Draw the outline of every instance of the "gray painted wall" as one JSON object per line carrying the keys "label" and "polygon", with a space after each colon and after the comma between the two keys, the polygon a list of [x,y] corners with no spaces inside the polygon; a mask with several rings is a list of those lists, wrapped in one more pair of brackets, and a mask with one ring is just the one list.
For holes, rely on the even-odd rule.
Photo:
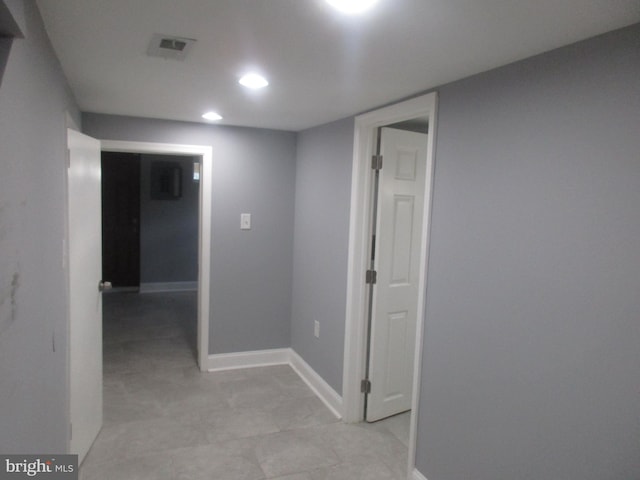
{"label": "gray painted wall", "polygon": [[[343,361],[346,297],[346,280],[348,253],[349,213],[353,148],[354,120],[350,118],[300,132],[298,136],[295,209],[295,228],[292,311],[292,348],[338,392],[342,392]],[[314,319],[320,323],[320,338],[314,337]]]}
{"label": "gray painted wall", "polygon": [[41,19],[33,1],[6,1],[26,37],[13,41],[0,88],[0,418],[0,453],[29,453],[62,452],[66,450],[69,418],[67,412],[67,349],[66,280],[62,258],[66,204],[65,190],[66,174],[66,109],[79,123],[79,115],[44,30]]}
{"label": "gray painted wall", "polygon": [[417,459],[417,467],[429,480],[564,479],[640,479],[640,26],[634,26],[440,88],[435,179]]}
{"label": "gray painted wall", "polygon": [[[162,155],[141,155],[140,165],[141,171],[140,206],[140,283],[198,281],[198,240],[199,182],[193,182],[193,157]],[[158,161],[179,163],[182,168],[182,197],[174,200],[162,200],[152,199],[150,194],[151,184],[151,164]]]}
{"label": "gray painted wall", "polygon": [[13,41],[13,38],[9,37],[0,37],[0,87],[2,84],[2,78],[3,78],[6,65],[9,55]]}
{"label": "gray painted wall", "polygon": [[[205,145],[213,145],[212,258],[210,353],[224,353],[286,347],[291,345],[291,291],[295,176],[296,134],[287,132],[92,114],[83,114],[83,128],[86,133],[100,139]],[[240,231],[240,213],[252,213],[252,230]]]}

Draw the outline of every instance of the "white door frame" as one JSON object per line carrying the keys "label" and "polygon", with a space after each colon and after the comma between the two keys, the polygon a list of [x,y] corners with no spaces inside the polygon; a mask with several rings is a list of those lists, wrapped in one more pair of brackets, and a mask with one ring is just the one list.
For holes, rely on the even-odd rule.
{"label": "white door frame", "polygon": [[172,144],[106,140],[101,140],[102,151],[140,153],[144,154],[185,155],[197,156],[202,157],[200,181],[199,208],[198,296],[198,319],[197,336],[198,364],[201,371],[208,371],[209,345],[210,276],[211,254],[212,185],[212,146]]}
{"label": "white door frame", "polygon": [[418,317],[416,333],[415,358],[409,452],[409,475],[413,471],[415,464],[417,409],[419,399],[426,285],[426,280],[434,156],[434,136],[436,127],[437,92],[428,94],[357,116],[355,122],[350,219],[344,361],[343,380],[343,421],[351,423],[362,422],[364,415],[363,395],[360,390],[360,382],[364,377],[366,357],[365,339],[367,326],[367,286],[365,282],[369,251],[373,171],[371,167],[371,160],[374,150],[377,128],[383,126],[419,117],[428,117],[429,127],[424,204],[425,217],[421,237],[420,263],[423,267],[419,274]]}

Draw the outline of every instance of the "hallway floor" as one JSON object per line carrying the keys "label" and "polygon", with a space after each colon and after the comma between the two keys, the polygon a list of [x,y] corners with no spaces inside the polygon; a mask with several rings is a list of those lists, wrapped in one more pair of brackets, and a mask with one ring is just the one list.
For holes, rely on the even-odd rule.
{"label": "hallway floor", "polygon": [[183,479],[196,480],[330,480],[405,480],[408,436],[408,413],[374,424],[346,425],[337,420],[293,370],[287,365],[209,373],[200,373],[195,362],[196,293],[152,294],[111,293],[104,296],[104,426],[81,468],[81,480]]}

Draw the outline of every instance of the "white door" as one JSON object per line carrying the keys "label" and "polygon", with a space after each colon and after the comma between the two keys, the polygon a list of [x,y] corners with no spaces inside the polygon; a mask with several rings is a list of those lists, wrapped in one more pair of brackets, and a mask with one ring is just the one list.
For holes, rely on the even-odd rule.
{"label": "white door", "polygon": [[68,260],[69,282],[68,299],[70,322],[70,408],[71,426],[70,453],[78,454],[81,462],[95,439],[102,425],[102,295],[100,288],[102,267],[101,210],[101,154],[99,141],[75,131],[68,130],[69,163],[68,170]]}
{"label": "white door", "polygon": [[424,216],[425,173],[427,154],[427,134],[381,128],[380,152],[383,157],[383,165],[379,175],[377,218],[376,223],[376,244],[375,267],[377,279],[373,292],[371,320],[369,368],[370,392],[367,398],[366,420],[371,422],[411,409],[415,337],[416,333],[419,273],[423,266],[419,264],[421,235]]}

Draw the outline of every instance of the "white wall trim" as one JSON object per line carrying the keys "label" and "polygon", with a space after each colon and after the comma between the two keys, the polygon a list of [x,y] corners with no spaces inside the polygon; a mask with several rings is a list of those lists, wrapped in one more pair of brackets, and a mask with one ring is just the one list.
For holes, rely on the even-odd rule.
{"label": "white wall trim", "polygon": [[169,154],[197,156],[201,157],[201,170],[199,212],[198,290],[198,331],[197,335],[198,363],[201,370],[205,371],[208,366],[209,342],[210,304],[211,264],[212,200],[212,184],[213,150],[212,146],[196,145],[168,144],[161,143],[101,140],[101,151],[161,154]]}
{"label": "white wall trim", "polygon": [[415,468],[414,468],[411,475],[410,480],[427,480],[427,478],[420,472]]}
{"label": "white wall trim", "polygon": [[370,159],[373,152],[375,135],[378,127],[418,117],[428,117],[429,123],[424,208],[425,214],[421,242],[420,264],[425,266],[420,273],[418,307],[419,316],[416,329],[415,362],[408,462],[408,472],[414,472],[417,429],[417,409],[419,401],[426,281],[434,160],[437,102],[437,93],[433,92],[358,116],[355,121],[350,216],[347,291],[343,381],[343,421],[351,423],[362,421],[364,416],[364,404],[359,382],[364,377],[366,357],[365,344],[367,325],[367,291],[364,279],[367,265],[370,231],[370,205],[372,193],[372,170],[370,166]]}
{"label": "white wall trim", "polygon": [[197,291],[198,287],[198,281],[188,281],[186,282],[150,282],[140,283],[139,289],[139,293],[151,293],[176,292]]}
{"label": "white wall trim", "polygon": [[136,287],[113,287],[110,289],[103,292],[104,295],[108,295],[112,293],[139,293],[139,286],[134,286]]}
{"label": "white wall trim", "polygon": [[290,348],[283,348],[281,349],[275,349],[255,351],[238,352],[221,354],[213,354],[208,356],[208,371],[212,372],[245,368],[261,367],[275,365],[290,364]]}
{"label": "white wall trim", "polygon": [[284,348],[256,351],[238,352],[222,354],[213,354],[208,356],[208,371],[211,372],[278,365],[289,365],[337,418],[341,418],[342,404],[342,398],[304,359],[291,348]]}
{"label": "white wall trim", "polygon": [[341,396],[295,351],[291,349],[290,365],[307,384],[337,418],[341,418],[343,409],[343,401]]}

